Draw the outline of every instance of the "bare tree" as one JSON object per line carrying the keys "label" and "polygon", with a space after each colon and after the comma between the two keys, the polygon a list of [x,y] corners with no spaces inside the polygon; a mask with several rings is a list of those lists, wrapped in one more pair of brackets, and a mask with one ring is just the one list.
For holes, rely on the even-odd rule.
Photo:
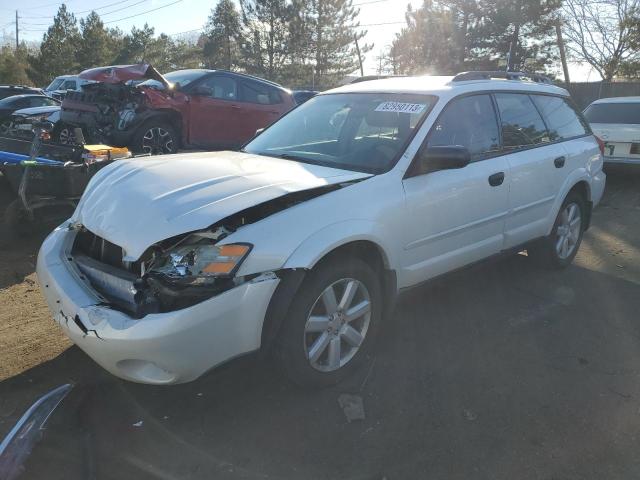
{"label": "bare tree", "polygon": [[577,60],[589,63],[605,81],[611,81],[625,63],[634,61],[640,58],[640,52],[633,48],[633,43],[636,32],[637,25],[633,20],[637,14],[640,4],[640,0],[565,0],[563,4],[564,31],[567,41],[567,47],[571,55]]}

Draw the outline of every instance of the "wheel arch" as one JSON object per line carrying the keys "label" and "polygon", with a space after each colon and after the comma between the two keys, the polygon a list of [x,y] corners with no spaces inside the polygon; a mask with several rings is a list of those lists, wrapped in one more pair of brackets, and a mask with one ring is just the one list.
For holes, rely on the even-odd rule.
{"label": "wheel arch", "polygon": [[308,271],[325,263],[334,261],[342,256],[354,256],[371,266],[380,274],[383,305],[383,318],[389,317],[395,308],[398,293],[396,271],[389,267],[389,260],[381,245],[371,239],[363,238],[349,240],[332,246],[307,267],[295,268],[285,268],[279,272],[281,281],[274,293],[267,309],[263,325],[261,346],[264,351],[268,351],[276,338],[284,320],[288,314],[293,298],[303,284]]}
{"label": "wheel arch", "polygon": [[589,227],[591,218],[592,203],[591,196],[591,187],[588,176],[578,169],[574,174],[569,176],[565,181],[547,219],[547,228],[546,235],[550,235],[561,207],[568,195],[574,192],[578,192],[584,199],[587,210],[586,215],[585,230]]}
{"label": "wheel arch", "polygon": [[146,123],[152,120],[169,122],[176,130],[178,134],[178,138],[182,144],[184,143],[183,132],[183,121],[182,114],[176,110],[165,108],[148,110],[141,115],[135,126],[132,130],[132,132],[137,131]]}

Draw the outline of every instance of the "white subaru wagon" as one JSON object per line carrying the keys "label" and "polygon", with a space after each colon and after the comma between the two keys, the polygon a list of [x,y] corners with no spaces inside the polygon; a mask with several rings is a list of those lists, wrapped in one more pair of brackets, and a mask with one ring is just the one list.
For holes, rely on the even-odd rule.
{"label": "white subaru wagon", "polygon": [[470,72],[451,77],[410,77],[364,82],[335,89],[314,97],[266,129],[238,152],[192,153],[118,161],[100,171],[91,181],[71,218],[50,234],[41,247],[37,264],[38,279],[55,319],[73,341],[100,365],[121,378],[143,383],[168,384],[191,381],[223,362],[256,350],[270,351],[290,378],[301,385],[320,386],[337,382],[369,358],[378,329],[389,318],[398,293],[432,278],[500,253],[528,249],[529,255],[554,267],[565,267],[573,260],[605,185],[601,149],[590,128],[565,91],[534,75]]}

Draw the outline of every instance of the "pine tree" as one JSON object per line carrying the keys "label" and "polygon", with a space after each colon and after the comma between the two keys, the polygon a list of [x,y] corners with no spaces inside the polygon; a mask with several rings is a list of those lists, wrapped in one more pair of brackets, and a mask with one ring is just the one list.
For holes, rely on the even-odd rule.
{"label": "pine tree", "polygon": [[80,69],[76,59],[76,53],[81,38],[76,23],[76,18],[67,8],[65,4],[61,4],[52,24],[44,35],[38,55],[30,57],[29,61],[30,65],[29,76],[38,84],[46,84],[58,75],[76,73]]}
{"label": "pine tree", "polygon": [[321,84],[328,85],[334,84],[344,76],[357,70],[359,65],[355,41],[360,42],[360,51],[362,56],[374,46],[361,43],[367,32],[360,29],[358,20],[359,10],[354,8],[352,0],[308,0],[310,12],[307,22],[310,34],[309,44],[314,58],[316,81]]}
{"label": "pine tree", "polygon": [[235,6],[235,3],[231,0],[220,0],[215,9],[212,10],[205,28],[206,40],[204,44],[203,51],[204,63],[207,68],[223,68],[228,70],[232,70],[240,64],[239,53],[239,44],[241,40],[241,28],[240,15]]}
{"label": "pine tree", "polygon": [[155,29],[146,24],[140,29],[133,27],[130,34],[126,34],[122,42],[122,47],[116,59],[116,63],[121,64],[148,63],[150,62],[149,58],[153,56],[153,49],[155,40],[154,35]]}
{"label": "pine tree", "polygon": [[271,80],[278,80],[284,66],[291,57],[290,31],[289,29],[293,15],[291,5],[285,0],[239,0],[242,14],[242,20],[245,30],[245,36],[241,45],[241,49],[244,69],[249,73],[255,74]]}
{"label": "pine tree", "polygon": [[98,66],[110,65],[114,62],[122,40],[122,35],[120,31],[115,29],[107,29],[98,14],[93,10],[86,18],[80,19],[81,40],[78,46],[77,55],[77,59],[81,70]]}

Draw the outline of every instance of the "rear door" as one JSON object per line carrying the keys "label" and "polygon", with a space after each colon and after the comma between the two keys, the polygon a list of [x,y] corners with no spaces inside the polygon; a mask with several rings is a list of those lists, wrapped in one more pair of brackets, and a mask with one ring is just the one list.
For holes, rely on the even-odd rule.
{"label": "rear door", "polygon": [[238,85],[235,79],[230,76],[222,75],[213,75],[204,79],[195,86],[195,93],[190,95],[189,114],[189,143],[204,147],[227,147],[236,145],[243,129],[243,117],[241,113],[241,105],[238,98]]}
{"label": "rear door", "polygon": [[475,94],[454,99],[447,105],[434,124],[423,147],[459,145],[469,148],[473,161],[464,168],[414,174],[403,181],[406,197],[408,221],[404,232],[405,244],[403,255],[403,276],[407,285],[413,284],[500,252],[503,246],[503,230],[508,208],[508,196],[510,177],[509,168],[506,158],[501,154],[498,124],[491,98],[488,94]]}
{"label": "rear door", "polygon": [[560,191],[570,173],[579,168],[583,168],[587,165],[594,154],[598,155],[599,151],[593,137],[585,138],[589,133],[588,125],[568,98],[546,95],[530,95],[546,123],[551,141],[560,143],[564,151],[564,156],[554,158],[553,181],[556,192]]}
{"label": "rear door", "polygon": [[495,98],[501,123],[503,149],[508,152],[506,156],[512,176],[509,197],[509,213],[505,225],[505,248],[510,248],[544,235],[546,231],[546,221],[556,197],[555,162],[561,162],[566,152],[559,143],[551,143],[550,135],[542,118],[529,95],[524,93],[496,93]]}
{"label": "rear door", "polygon": [[252,138],[258,129],[264,128],[270,125],[278,119],[286,110],[283,96],[279,90],[263,83],[250,80],[251,79],[244,79],[240,81],[241,90],[242,110],[246,120],[243,122],[242,137],[242,143]]}

